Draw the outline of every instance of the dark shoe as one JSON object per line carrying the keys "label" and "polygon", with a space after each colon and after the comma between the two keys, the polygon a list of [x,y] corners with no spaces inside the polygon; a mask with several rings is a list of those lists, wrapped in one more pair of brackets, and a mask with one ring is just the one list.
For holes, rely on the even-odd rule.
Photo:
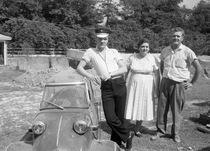
{"label": "dark shoe", "polygon": [[125,149],[125,151],[131,151],[131,149]]}
{"label": "dark shoe", "polygon": [[129,151],[132,147],[132,140],[135,134],[133,131],[130,131],[129,134],[129,136],[126,143],[126,151]]}
{"label": "dark shoe", "polygon": [[121,148],[119,149],[125,150],[126,149],[124,145],[122,144],[118,146]]}
{"label": "dark shoe", "polygon": [[135,136],[140,137],[142,137],[142,133],[140,131],[136,131],[135,134]]}

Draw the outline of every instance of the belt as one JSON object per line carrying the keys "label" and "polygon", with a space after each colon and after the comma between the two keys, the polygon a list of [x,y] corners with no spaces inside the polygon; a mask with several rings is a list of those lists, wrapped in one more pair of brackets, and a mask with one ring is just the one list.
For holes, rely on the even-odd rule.
{"label": "belt", "polygon": [[122,78],[122,75],[118,75],[120,76],[111,77],[110,79],[114,80],[115,79]]}
{"label": "belt", "polygon": [[180,81],[175,81],[171,79],[164,77],[162,78],[169,81],[170,81],[174,83],[182,83],[187,81],[178,82]]}
{"label": "belt", "polygon": [[102,82],[104,82],[117,79],[124,77],[121,75],[120,76],[110,77],[110,78],[106,80],[102,80]]}

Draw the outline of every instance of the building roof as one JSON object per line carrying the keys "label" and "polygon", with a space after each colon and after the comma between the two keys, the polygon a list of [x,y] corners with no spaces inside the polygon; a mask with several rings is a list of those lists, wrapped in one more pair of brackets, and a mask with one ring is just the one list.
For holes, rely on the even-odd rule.
{"label": "building roof", "polygon": [[0,40],[2,41],[11,40],[12,38],[11,37],[0,34]]}

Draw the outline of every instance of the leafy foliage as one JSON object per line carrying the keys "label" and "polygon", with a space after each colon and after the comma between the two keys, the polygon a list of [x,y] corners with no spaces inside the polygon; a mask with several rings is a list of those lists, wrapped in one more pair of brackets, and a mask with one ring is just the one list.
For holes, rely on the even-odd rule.
{"label": "leafy foliage", "polygon": [[209,33],[210,31],[210,3],[204,2],[206,1],[201,1],[198,5],[194,10],[192,13],[192,14],[189,20],[189,27],[196,31],[198,31],[202,33]]}
{"label": "leafy foliage", "polygon": [[93,1],[89,0],[40,0],[40,4],[42,5],[42,14],[46,21],[51,22],[58,24],[61,24],[73,26],[75,24],[80,24],[85,26],[86,25],[90,25],[93,20],[94,16],[95,16],[94,12],[92,8],[94,5]]}
{"label": "leafy foliage", "polygon": [[135,51],[136,46],[139,40],[145,37],[151,40],[151,52],[160,52],[163,47],[169,45],[170,30],[172,27],[179,26],[185,29],[186,33],[186,37],[184,43],[193,49],[198,54],[210,54],[209,46],[210,42],[210,3],[202,1],[192,10],[187,9],[184,7],[180,9],[179,4],[183,0],[121,0],[119,4],[114,3],[110,0],[103,2],[98,6],[95,0],[0,0],[0,29],[2,33],[11,36],[13,40],[9,43],[9,47],[22,48],[30,47],[35,48],[52,48],[65,50],[67,48],[82,48],[95,47],[96,43],[95,39],[94,30],[100,20],[103,20],[103,17],[107,17],[107,22],[104,23],[112,29],[109,45],[122,51],[131,52]]}

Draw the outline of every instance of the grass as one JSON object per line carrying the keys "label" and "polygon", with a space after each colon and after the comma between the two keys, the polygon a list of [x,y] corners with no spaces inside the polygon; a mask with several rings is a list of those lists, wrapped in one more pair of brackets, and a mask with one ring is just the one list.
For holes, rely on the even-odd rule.
{"label": "grass", "polygon": [[195,84],[192,89],[188,90],[186,93],[186,100],[190,101],[195,100],[209,100],[210,102],[209,97],[210,99],[210,79],[208,80],[205,78],[201,76]]}
{"label": "grass", "polygon": [[[209,100],[210,96],[210,76],[209,78],[204,76],[204,71],[202,71],[200,76],[198,80],[191,89],[186,92],[186,99],[190,101],[193,100]],[[202,69],[206,69],[206,72],[207,70],[209,77],[210,75],[210,62],[202,62],[200,61],[202,68]],[[193,73],[193,68],[192,71]]]}

